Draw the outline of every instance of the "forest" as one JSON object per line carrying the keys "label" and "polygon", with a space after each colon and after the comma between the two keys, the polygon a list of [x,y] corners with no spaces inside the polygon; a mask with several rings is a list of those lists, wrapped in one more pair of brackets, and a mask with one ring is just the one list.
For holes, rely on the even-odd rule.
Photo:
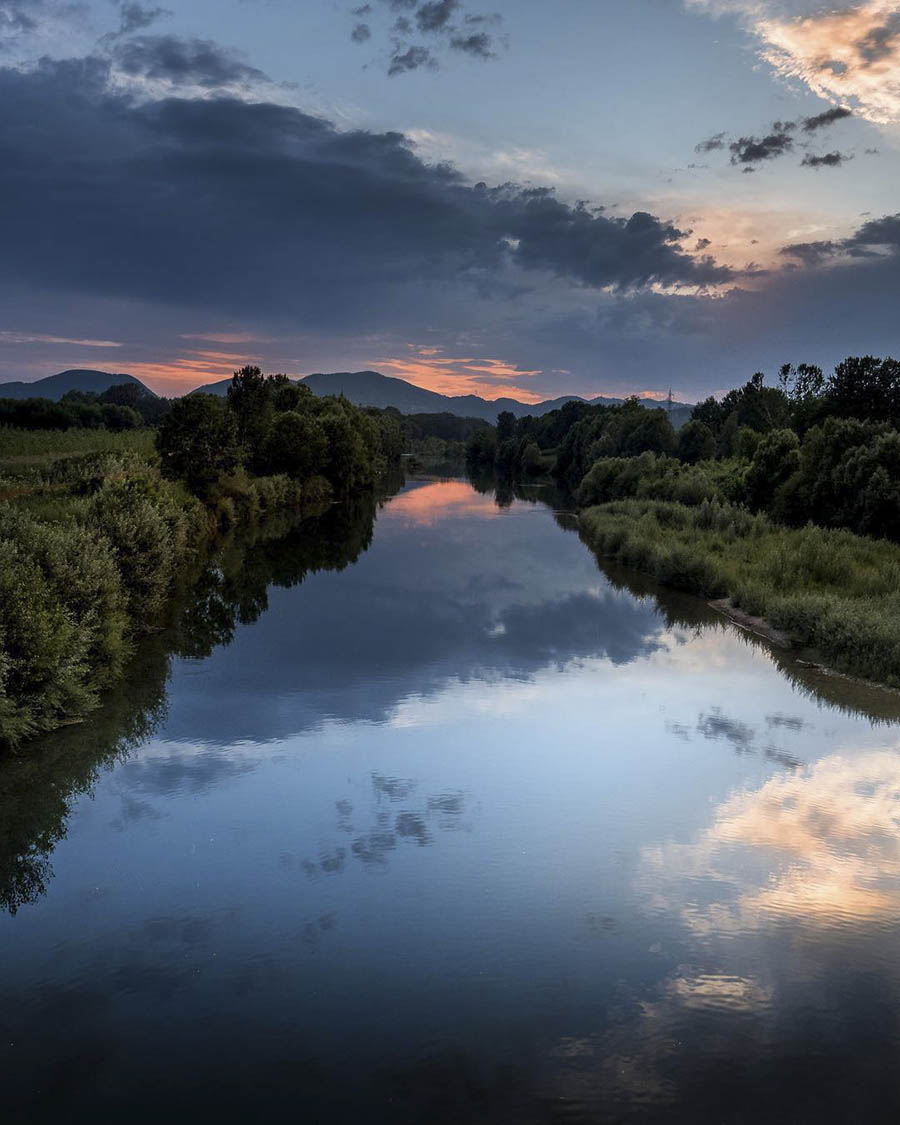
{"label": "forest", "polygon": [[541,418],[499,416],[497,427],[474,434],[467,444],[467,460],[473,468],[493,467],[499,475],[523,480],[549,473],[572,495],[585,534],[598,551],[645,572],[671,586],[723,602],[723,609],[763,619],[765,628],[784,634],[790,644],[840,671],[900,687],[900,427],[900,363],[890,358],[848,357],[828,376],[812,364],[782,365],[776,385],[768,386],[761,372],[720,400],[710,398],[695,407],[686,425],[676,431],[663,409],[648,410],[633,400],[612,408],[571,403]]}

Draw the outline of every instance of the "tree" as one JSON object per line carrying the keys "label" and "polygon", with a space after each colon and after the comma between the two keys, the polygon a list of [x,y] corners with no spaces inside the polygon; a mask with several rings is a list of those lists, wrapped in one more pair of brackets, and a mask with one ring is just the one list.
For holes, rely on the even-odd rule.
{"label": "tree", "polygon": [[715,435],[724,423],[725,413],[721,403],[711,396],[694,407],[691,414],[691,421],[696,421],[705,424],[711,431]]}
{"label": "tree", "polygon": [[711,459],[715,456],[716,448],[715,438],[709,426],[700,421],[691,420],[684,425],[678,435],[678,457],[683,461],[690,464]]}
{"label": "tree", "polygon": [[640,408],[645,415],[628,433],[622,444],[622,452],[627,456],[636,456],[645,452],[663,454],[674,453],[676,445],[676,436],[670,421],[662,409],[645,410]]}
{"label": "tree", "polygon": [[820,397],[824,391],[825,382],[822,370],[819,366],[802,363],[794,367],[791,363],[786,363],[779,369],[779,381],[782,392],[792,399],[797,402],[810,398]]}
{"label": "tree", "polygon": [[303,411],[315,397],[309,386],[303,383],[292,382],[285,375],[275,375],[272,382],[272,392],[273,404],[275,412],[294,411]]}
{"label": "tree", "polygon": [[497,452],[497,432],[492,426],[481,429],[476,429],[469,438],[466,444],[466,459],[468,464],[478,467],[492,466]]}
{"label": "tree", "polygon": [[253,366],[246,366],[235,372],[227,393],[227,403],[236,420],[238,440],[245,449],[248,458],[252,463],[260,453],[274,413],[270,381],[261,373],[260,368]]}
{"label": "tree", "polygon": [[325,431],[316,419],[295,411],[284,411],[276,415],[263,446],[262,459],[267,472],[286,473],[301,480],[322,471],[328,452],[328,445]]}
{"label": "tree", "polygon": [[850,357],[837,365],[825,388],[832,414],[874,422],[889,421],[895,425],[900,424],[900,363],[890,357],[881,359],[872,356]]}
{"label": "tree", "polygon": [[541,473],[544,467],[544,463],[539,446],[533,441],[529,441],[525,445],[520,454],[520,463],[521,471],[527,475],[535,475]]}
{"label": "tree", "polygon": [[793,430],[783,429],[766,434],[760,441],[747,472],[746,481],[747,498],[750,507],[756,510],[768,509],[771,505],[777,489],[796,473],[800,465],[799,440]]}
{"label": "tree", "polygon": [[360,433],[353,423],[353,407],[345,400],[332,400],[335,405],[322,413],[318,419],[325,433],[327,446],[327,456],[324,468],[324,474],[338,493],[346,494],[372,483],[374,472],[371,456]]}
{"label": "tree", "polygon": [[783,390],[764,386],[764,375],[758,371],[743,387],[732,390],[723,398],[721,405],[723,412],[723,425],[732,414],[735,418],[735,429],[746,426],[760,433],[766,433],[772,430],[785,428],[790,425],[791,417],[790,403]]}
{"label": "tree", "polygon": [[234,415],[220,399],[208,394],[196,393],[175,401],[169,413],[163,418],[155,442],[161,459],[161,471],[166,478],[184,480],[194,492],[203,492],[216,481],[219,475],[233,472],[239,465],[241,458]]}
{"label": "tree", "polygon": [[100,394],[98,400],[101,404],[106,403],[129,407],[136,411],[145,425],[156,426],[170,407],[170,400],[153,394],[138,383],[125,383],[112,386]]}
{"label": "tree", "polygon": [[497,440],[500,445],[514,437],[516,430],[516,422],[515,415],[509,411],[503,411],[498,414],[497,421]]}
{"label": "tree", "polygon": [[122,431],[141,427],[143,423],[141,416],[133,407],[112,403],[105,403],[101,408],[101,412],[104,426],[111,431]]}

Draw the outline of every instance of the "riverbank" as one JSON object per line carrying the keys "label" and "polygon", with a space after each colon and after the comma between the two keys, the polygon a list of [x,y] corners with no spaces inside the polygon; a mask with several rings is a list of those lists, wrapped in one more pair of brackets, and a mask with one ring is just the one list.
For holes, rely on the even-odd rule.
{"label": "riverbank", "polygon": [[202,500],[178,483],[162,478],[150,433],[99,436],[92,448],[83,431],[45,435],[3,431],[0,444],[0,749],[13,750],[29,739],[85,717],[96,708],[102,694],[117,684],[140,636],[162,628],[178,595],[188,588],[223,535],[235,527],[249,526],[277,510],[311,514],[332,501],[331,485],[319,475],[300,482],[283,475],[252,477],[241,471],[220,479]]}
{"label": "riverbank", "polygon": [[810,526],[800,529],[787,528],[737,506],[707,502],[697,507],[658,501],[620,501],[583,509],[579,515],[580,528],[593,550],[647,574],[663,584],[716,602],[727,598],[731,610],[758,620],[761,631],[770,630],[799,653],[844,674],[900,688],[900,548],[886,541]]}

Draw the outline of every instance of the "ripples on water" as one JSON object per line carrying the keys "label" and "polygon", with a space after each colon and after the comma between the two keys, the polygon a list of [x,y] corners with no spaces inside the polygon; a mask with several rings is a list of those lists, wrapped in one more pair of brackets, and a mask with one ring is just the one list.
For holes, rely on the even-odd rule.
{"label": "ripples on water", "polygon": [[700,603],[651,590],[636,577],[603,570],[551,503],[484,492],[455,481],[413,481],[377,511],[364,505],[228,546],[164,634],[144,648],[132,681],[93,722],[61,732],[0,773],[0,1048],[9,1121],[259,1120],[447,1122],[892,1120],[896,1115],[900,909],[900,765],[894,697],[801,667],[718,619]]}

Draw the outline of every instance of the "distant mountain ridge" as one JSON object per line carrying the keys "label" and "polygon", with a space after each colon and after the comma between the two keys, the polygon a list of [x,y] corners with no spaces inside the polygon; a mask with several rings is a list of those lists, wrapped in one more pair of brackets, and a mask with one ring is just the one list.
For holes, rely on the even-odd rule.
{"label": "distant mountain ridge", "polygon": [[150,395],[157,396],[137,378],[125,373],[112,373],[90,369],[71,369],[31,382],[17,381],[0,383],[0,398],[20,399],[40,397],[58,401],[69,391],[86,391],[101,394],[113,386],[129,383],[134,383],[140,386]]}
{"label": "distant mountain ridge", "polygon": [[[533,404],[523,403],[511,398],[488,400],[475,395],[451,396],[416,386],[404,380],[372,371],[353,372],[315,373],[295,381],[307,384],[315,394],[320,396],[341,394],[357,405],[383,408],[392,407],[405,414],[446,412],[462,417],[480,418],[494,424],[500,411],[509,411],[517,417],[543,415],[572,401],[586,402],[592,405],[620,405],[625,399],[599,396],[588,400],[571,394]],[[193,393],[226,394],[231,379],[197,387]],[[679,425],[686,420],[693,408],[691,404],[673,403],[673,424]],[[666,404],[650,398],[640,398],[642,405],[663,408]]]}
{"label": "distant mountain ridge", "polygon": [[[419,387],[402,379],[367,370],[354,372],[315,373],[295,381],[305,383],[318,396],[343,395],[357,405],[384,408],[392,407],[405,414],[422,413],[449,413],[461,417],[479,418],[493,424],[501,411],[509,411],[517,417],[540,416],[574,401],[598,405],[620,405],[625,399],[602,396],[587,399],[572,395],[545,400],[535,404],[524,403],[512,398],[489,400],[476,395],[451,396]],[[75,390],[101,393],[113,386],[125,383],[135,383],[152,395],[152,391],[133,375],[88,369],[70,369],[33,382],[19,381],[0,383],[0,398],[44,397],[58,402],[67,392]],[[676,428],[689,418],[693,405],[674,402],[670,417]],[[232,380],[228,379],[195,388],[191,393],[205,393],[224,396]],[[638,398],[648,408],[666,406],[655,399]]]}

